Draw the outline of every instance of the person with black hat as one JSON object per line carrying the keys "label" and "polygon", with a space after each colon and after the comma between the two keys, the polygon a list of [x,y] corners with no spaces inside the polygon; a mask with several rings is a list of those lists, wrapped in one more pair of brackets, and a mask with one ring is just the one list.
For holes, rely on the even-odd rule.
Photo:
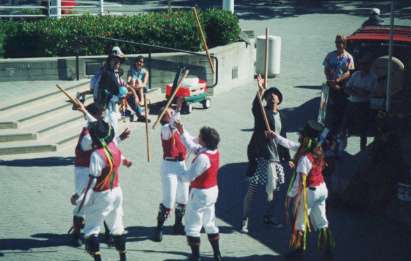
{"label": "person with black hat", "polygon": [[124,157],[114,141],[114,132],[111,126],[102,120],[98,120],[89,124],[89,132],[93,142],[93,151],[90,158],[89,173],[89,179],[87,187],[80,196],[78,200],[81,202],[79,207],[80,211],[84,206],[85,220],[85,228],[84,228],[86,248],[87,252],[97,261],[101,260],[101,257],[98,237],[101,224],[105,221],[113,237],[115,247],[119,252],[121,261],[126,261],[125,234],[123,219],[123,198],[122,191],[119,185],[119,167],[122,164],[129,168],[133,163]]}
{"label": "person with black hat", "polygon": [[[96,104],[92,103],[86,106],[79,102],[77,109],[83,113],[87,123],[83,128],[79,136],[78,142],[75,149],[74,169],[75,175],[75,193],[71,196],[70,201],[75,207],[73,211],[73,246],[80,246],[82,243],[80,236],[81,229],[84,228],[84,210],[79,209],[80,204],[78,200],[82,192],[87,185],[89,174],[90,156],[93,151],[92,146],[92,139],[89,132],[89,124],[103,118],[103,114]],[[130,136],[130,132],[127,128],[115,139],[118,143]],[[108,244],[111,244],[112,240],[108,230],[106,228],[105,239]]]}
{"label": "person with black hat", "polygon": [[315,230],[319,232],[318,243],[319,250],[326,255],[330,255],[335,243],[328,226],[328,220],[326,214],[326,201],[328,194],[326,183],[324,181],[323,172],[325,165],[324,157],[321,145],[328,133],[324,126],[316,121],[311,120],[306,123],[304,128],[300,133],[299,143],[293,142],[273,132],[269,134],[280,145],[293,150],[297,151],[295,155],[294,160],[297,164],[295,173],[291,180],[288,192],[285,206],[288,214],[288,206],[293,202],[293,207],[292,234],[290,242],[291,251],[286,255],[291,257],[304,255],[307,243],[307,232],[310,231],[310,222]]}
{"label": "person with black hat", "polygon": [[[273,212],[275,205],[275,194],[279,189],[281,184],[285,183],[284,174],[284,170],[281,162],[290,160],[290,156],[288,150],[278,146],[276,142],[266,136],[266,127],[264,123],[263,115],[259,104],[258,97],[253,100],[252,111],[254,118],[254,131],[248,146],[247,151],[249,162],[247,172],[249,186],[243,202],[243,212],[241,228],[241,232],[248,233],[248,218],[250,209],[259,184],[265,186],[268,201],[268,205],[263,220],[264,224],[272,225],[278,227],[282,225],[274,219]],[[285,130],[286,130],[283,120],[284,118],[279,109],[279,106],[284,98],[278,88],[272,87],[266,90],[263,89],[264,80],[258,77],[259,93],[266,102],[264,109],[266,113],[271,130],[286,136]]]}

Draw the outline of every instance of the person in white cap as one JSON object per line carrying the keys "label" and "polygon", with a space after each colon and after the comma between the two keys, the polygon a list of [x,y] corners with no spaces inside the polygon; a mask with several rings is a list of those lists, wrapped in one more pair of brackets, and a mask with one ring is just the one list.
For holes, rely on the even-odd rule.
{"label": "person in white cap", "polygon": [[372,8],[371,11],[371,13],[369,17],[362,25],[362,27],[369,26],[381,26],[384,22],[384,21],[380,16],[380,9],[376,8]]}

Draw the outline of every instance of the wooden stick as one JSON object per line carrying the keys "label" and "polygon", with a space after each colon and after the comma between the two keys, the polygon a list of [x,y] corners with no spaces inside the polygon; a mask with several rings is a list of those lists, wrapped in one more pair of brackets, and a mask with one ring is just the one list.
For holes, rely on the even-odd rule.
{"label": "wooden stick", "polygon": [[260,107],[262,114],[265,125],[267,131],[271,131],[271,130],[268,119],[266,113],[265,109],[263,105],[261,96],[258,90],[257,92],[257,96],[260,106]]}
{"label": "wooden stick", "polygon": [[64,92],[62,93],[66,95],[65,96],[69,98],[70,102],[76,105],[77,106],[79,106],[80,100],[79,102],[77,98],[74,98],[68,93],[58,84],[56,84],[56,87],[62,92]]}
{"label": "wooden stick", "polygon": [[[264,86],[263,84],[264,89],[267,89],[268,75],[268,28],[266,28],[265,33],[265,57],[264,78]],[[262,98],[259,91],[257,91],[257,95],[259,102],[263,118],[266,128],[267,131],[271,131],[271,130],[268,119],[266,113],[265,109],[262,102]]]}
{"label": "wooden stick", "polygon": [[154,123],[152,127],[154,129],[156,125],[162,118],[167,110],[171,104],[174,98],[177,93],[177,92],[180,87],[181,82],[186,78],[190,70],[186,69],[183,76],[181,78],[177,84],[177,86],[175,90],[169,98],[169,99],[164,109],[158,117]]}
{"label": "wooden stick", "polygon": [[197,11],[195,7],[192,7],[193,11],[196,21],[196,25],[200,38],[202,42],[202,44],[206,52],[206,53],[213,75],[215,72],[214,64],[212,62],[211,57],[209,53],[207,44],[205,38],[204,34],[201,27],[200,21],[198,16]]}
{"label": "wooden stick", "polygon": [[148,162],[150,162],[150,149],[149,136],[148,119],[148,110],[146,94],[144,92],[144,99],[145,117],[145,123],[146,141],[147,159]]}
{"label": "wooden stick", "polygon": [[267,89],[268,75],[268,28],[266,28],[265,33],[265,58],[264,75],[264,88]]}

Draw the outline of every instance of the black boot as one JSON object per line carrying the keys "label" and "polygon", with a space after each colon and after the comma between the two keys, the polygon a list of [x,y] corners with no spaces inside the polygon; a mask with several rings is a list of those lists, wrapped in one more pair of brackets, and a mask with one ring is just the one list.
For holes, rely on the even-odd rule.
{"label": "black boot", "polygon": [[183,223],[182,225],[182,220],[185,213],[185,204],[181,204],[177,203],[177,205],[175,209],[175,223],[173,227],[174,233],[176,235],[185,235],[184,228]]}
{"label": "black boot", "polygon": [[81,230],[84,226],[84,219],[81,217],[77,216],[73,216],[73,229],[72,240],[73,246],[78,247],[79,247],[83,244],[82,243],[80,236]]}
{"label": "black boot", "polygon": [[217,234],[208,234],[208,238],[213,250],[214,256],[214,260],[219,261],[223,260],[220,252],[219,243],[219,233],[215,233]]}
{"label": "black boot", "polygon": [[187,241],[191,249],[192,254],[190,258],[190,260],[195,261],[201,261],[200,254],[200,237],[195,237],[187,236]]}
{"label": "black boot", "polygon": [[86,250],[94,259],[94,261],[101,261],[101,256],[100,252],[98,235],[93,235],[85,239],[86,249]]}
{"label": "black boot", "polygon": [[113,237],[112,237],[110,229],[109,230],[108,226],[105,221],[103,222],[105,230],[104,237],[104,241],[107,245],[108,247],[112,247],[114,245],[113,241]]}
{"label": "black boot", "polygon": [[169,215],[170,211],[171,210],[167,208],[162,204],[160,204],[157,219],[157,226],[154,233],[154,237],[153,240],[157,242],[161,242],[162,241],[163,231],[163,226],[165,221]]}
{"label": "black boot", "polygon": [[335,247],[335,242],[331,232],[329,228],[323,228],[319,230],[319,235],[317,245],[318,249],[323,256],[326,257],[331,258],[333,255],[333,251]]}
{"label": "black boot", "polygon": [[120,259],[120,261],[126,261],[126,237],[125,235],[121,235],[119,236],[113,236],[114,241],[114,245],[116,249],[119,253]]}

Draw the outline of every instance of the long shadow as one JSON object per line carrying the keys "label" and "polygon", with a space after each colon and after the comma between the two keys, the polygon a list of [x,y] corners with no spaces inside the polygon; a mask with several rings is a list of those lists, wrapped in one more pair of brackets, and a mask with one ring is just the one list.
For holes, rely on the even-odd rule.
{"label": "long shadow", "polygon": [[295,86],[295,88],[304,89],[316,90],[320,90],[322,89],[322,85],[303,85],[299,86]]}
{"label": "long shadow", "polygon": [[317,119],[319,105],[320,103],[320,99],[321,98],[317,97],[307,101],[301,105],[297,107],[284,109],[282,111],[284,115],[284,119],[287,132],[296,132],[300,130],[305,124],[308,120],[313,119]]}
{"label": "long shadow", "polygon": [[47,157],[45,158],[24,159],[12,160],[0,160],[0,166],[7,166],[26,167],[43,167],[60,166],[64,166],[73,165],[74,159],[74,157]]}
{"label": "long shadow", "polygon": [[55,247],[69,245],[70,243],[70,234],[58,234],[44,233],[35,234],[31,235],[31,238],[5,239],[0,239],[0,251],[9,250],[31,251],[34,249],[39,248]]}

